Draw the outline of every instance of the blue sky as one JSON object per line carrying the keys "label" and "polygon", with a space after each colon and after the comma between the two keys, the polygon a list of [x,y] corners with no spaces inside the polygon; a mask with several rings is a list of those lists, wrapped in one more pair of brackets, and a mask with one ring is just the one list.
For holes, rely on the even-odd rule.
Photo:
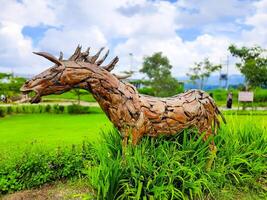
{"label": "blue sky", "polygon": [[[224,63],[228,54],[227,47],[233,43],[239,46],[244,45],[248,46],[259,45],[267,49],[267,0],[226,0],[222,1],[208,0],[184,0],[170,1],[148,0],[97,0],[93,1],[81,0],[77,1],[57,0],[38,0],[34,1],[26,0],[12,0],[8,1],[0,0],[2,6],[0,16],[0,71],[14,71],[18,73],[31,74],[39,73],[51,64],[47,61],[32,54],[31,51],[47,51],[57,56],[61,50],[67,58],[79,43],[85,48],[90,45],[94,52],[104,45],[112,51],[108,60],[118,54],[120,61],[115,71],[119,72],[131,69],[137,71],[141,66],[143,57],[159,51],[168,57],[173,67],[173,75],[178,76],[183,76],[193,64],[207,57],[214,63]],[[235,74],[240,72],[234,67],[234,59],[230,58],[230,73]],[[129,52],[133,54],[133,66],[130,66]],[[141,74],[136,73],[136,77],[141,77]]]}

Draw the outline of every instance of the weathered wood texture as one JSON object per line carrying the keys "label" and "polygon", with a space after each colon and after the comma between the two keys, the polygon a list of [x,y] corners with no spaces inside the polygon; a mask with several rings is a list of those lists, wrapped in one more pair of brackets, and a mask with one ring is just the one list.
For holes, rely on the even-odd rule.
{"label": "weathered wood texture", "polygon": [[63,93],[73,88],[81,88],[90,91],[108,117],[121,133],[127,142],[128,135],[132,133],[132,143],[136,144],[144,135],[157,136],[160,134],[175,134],[186,128],[196,127],[200,133],[206,132],[204,139],[205,140],[213,133],[215,133],[220,124],[218,117],[220,114],[225,122],[223,117],[213,100],[208,94],[200,90],[190,90],[184,93],[168,98],[159,98],[139,94],[134,86],[126,82],[121,81],[118,77],[110,72],[115,66],[119,59],[116,57],[106,66],[100,66],[106,58],[109,51],[104,55],[102,59],[98,59],[103,48],[93,56],[89,56],[89,47],[85,52],[81,52],[81,48],[79,45],[73,54],[68,60],[63,60],[63,55],[61,52],[59,59],[47,53],[41,52],[36,54],[46,58],[55,64],[55,65],[25,83],[21,89],[24,94],[33,91],[37,94],[31,100],[32,103],[37,103],[41,100],[41,96]]}

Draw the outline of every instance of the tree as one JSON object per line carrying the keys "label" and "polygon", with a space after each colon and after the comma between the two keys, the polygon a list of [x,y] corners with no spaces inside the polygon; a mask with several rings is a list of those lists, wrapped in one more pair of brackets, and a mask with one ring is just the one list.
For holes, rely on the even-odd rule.
{"label": "tree", "polygon": [[15,77],[11,74],[7,73],[0,73],[0,94],[5,94],[7,96],[12,96],[20,93],[20,88],[24,83],[26,80],[25,78],[19,77]]}
{"label": "tree", "polygon": [[202,89],[203,89],[205,81],[210,77],[211,73],[212,73],[221,69],[221,65],[215,65],[210,62],[208,58],[205,58],[204,60],[198,63],[195,63],[195,66],[191,68],[190,69],[191,73],[187,73],[187,75],[194,84],[199,84],[199,88]]}
{"label": "tree", "polygon": [[71,93],[77,97],[77,104],[80,105],[81,101],[81,97],[83,96],[87,96],[89,94],[87,90],[76,88],[72,88],[74,89],[70,90]]}
{"label": "tree", "polygon": [[77,96],[77,104],[80,105],[81,94],[81,90],[79,88],[75,88],[71,90],[72,93]]}
{"label": "tree", "polygon": [[171,76],[171,72],[172,64],[171,66],[168,59],[165,55],[164,57],[161,52],[157,52],[150,56],[144,58],[143,66],[140,72],[144,73],[148,76],[149,80],[148,84],[151,88],[153,91],[153,95],[162,97],[171,96],[176,94],[182,91],[181,85],[179,83],[175,78]]}
{"label": "tree", "polygon": [[238,58],[240,58],[241,62],[236,64],[237,67],[244,76],[245,76],[246,82],[249,86],[255,87],[259,86],[260,87],[267,87],[267,59],[266,54],[264,55],[266,52],[266,50],[261,48],[262,47],[257,46],[249,48],[245,47],[238,48],[234,45],[230,45],[228,49],[232,55]]}

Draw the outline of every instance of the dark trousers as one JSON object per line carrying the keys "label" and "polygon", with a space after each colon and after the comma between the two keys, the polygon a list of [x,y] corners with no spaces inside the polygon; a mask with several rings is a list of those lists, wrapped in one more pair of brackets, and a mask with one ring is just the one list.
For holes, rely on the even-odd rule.
{"label": "dark trousers", "polygon": [[232,107],[232,99],[228,99],[227,102],[227,108],[231,109]]}

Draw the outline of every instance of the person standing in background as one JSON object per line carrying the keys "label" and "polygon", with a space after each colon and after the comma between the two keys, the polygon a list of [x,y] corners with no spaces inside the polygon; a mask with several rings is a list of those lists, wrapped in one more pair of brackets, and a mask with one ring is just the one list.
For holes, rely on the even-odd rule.
{"label": "person standing in background", "polygon": [[226,107],[229,109],[233,108],[232,107],[233,96],[232,92],[229,92],[227,98],[227,103]]}

